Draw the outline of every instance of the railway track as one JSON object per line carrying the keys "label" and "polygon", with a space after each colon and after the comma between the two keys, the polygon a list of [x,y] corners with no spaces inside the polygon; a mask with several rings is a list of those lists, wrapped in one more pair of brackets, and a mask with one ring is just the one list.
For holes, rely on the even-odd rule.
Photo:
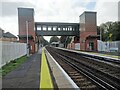
{"label": "railway track", "polygon": [[120,87],[119,82],[120,84],[120,68],[116,66],[102,62],[98,61],[100,60],[89,59],[91,58],[86,58],[82,55],[77,54],[75,53],[64,51],[62,50],[49,47],[47,47],[47,49],[50,53],[56,60],[65,70],[69,75],[82,90],[87,89],[87,90],[91,89],[93,90],[93,89],[97,90],[96,89],[100,90],[103,89],[107,90],[111,89],[114,90],[118,90]]}

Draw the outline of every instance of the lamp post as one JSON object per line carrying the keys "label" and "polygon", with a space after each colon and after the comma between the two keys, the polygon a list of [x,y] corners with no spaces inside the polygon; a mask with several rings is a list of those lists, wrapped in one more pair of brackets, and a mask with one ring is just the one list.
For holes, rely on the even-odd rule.
{"label": "lamp post", "polygon": [[29,21],[26,21],[26,28],[27,40],[27,57],[29,57],[29,48],[28,43],[29,45],[28,38],[28,25]]}
{"label": "lamp post", "polygon": [[100,39],[102,42],[102,30],[100,26]]}

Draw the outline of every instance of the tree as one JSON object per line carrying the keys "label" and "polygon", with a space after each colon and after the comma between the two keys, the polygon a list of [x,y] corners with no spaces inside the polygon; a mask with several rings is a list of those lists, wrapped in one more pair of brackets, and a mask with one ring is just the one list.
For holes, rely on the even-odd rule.
{"label": "tree", "polygon": [[120,22],[107,22],[102,24],[99,26],[99,27],[101,31],[102,36],[102,40],[105,41],[115,41],[120,40],[120,35],[119,37],[120,33]]}
{"label": "tree", "polygon": [[72,36],[61,36],[60,38],[60,42],[64,44],[64,48],[65,47],[71,42],[72,38]]}
{"label": "tree", "polygon": [[112,39],[113,41],[117,41],[120,40],[120,22],[115,22],[113,25],[112,29],[111,33],[112,31]]}
{"label": "tree", "polygon": [[67,36],[61,36],[60,38],[60,42],[63,43],[65,43]]}
{"label": "tree", "polygon": [[61,40],[56,36],[53,36],[51,37],[49,42],[52,43],[53,42],[57,42]]}
{"label": "tree", "polygon": [[108,41],[109,39],[109,32],[111,28],[113,22],[105,22],[107,23],[102,23],[100,26],[100,28],[102,36],[102,40],[104,41]]}
{"label": "tree", "polygon": [[42,44],[44,46],[49,44],[50,43],[46,40],[45,40],[43,36],[39,36],[41,37],[38,37],[39,44]]}
{"label": "tree", "polygon": [[97,26],[97,35],[100,35],[100,26]]}

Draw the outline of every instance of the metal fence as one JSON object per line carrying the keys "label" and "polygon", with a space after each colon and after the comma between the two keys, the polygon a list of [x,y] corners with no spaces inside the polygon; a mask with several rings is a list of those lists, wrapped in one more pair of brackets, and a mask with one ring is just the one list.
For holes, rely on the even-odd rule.
{"label": "metal fence", "polygon": [[98,45],[98,51],[111,52],[120,52],[120,41],[116,41],[108,42],[104,42],[99,40],[97,41]]}
{"label": "metal fence", "polygon": [[75,50],[80,50],[80,43],[75,43]]}
{"label": "metal fence", "polygon": [[24,55],[26,55],[27,51],[26,48],[26,44],[24,43],[10,42],[0,41],[0,67],[1,67],[12,60],[16,59]]}

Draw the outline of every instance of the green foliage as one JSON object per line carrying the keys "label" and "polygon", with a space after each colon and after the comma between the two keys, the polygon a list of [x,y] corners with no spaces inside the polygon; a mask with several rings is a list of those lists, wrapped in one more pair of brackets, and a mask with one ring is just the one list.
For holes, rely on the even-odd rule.
{"label": "green foliage", "polygon": [[100,35],[100,26],[97,26],[97,35]]}
{"label": "green foliage", "polygon": [[73,37],[69,37],[68,35],[66,43],[67,45],[71,42],[72,38]]}
{"label": "green foliage", "polygon": [[60,42],[63,43],[65,43],[67,36],[61,36],[60,38]]}
{"label": "green foliage", "polygon": [[61,40],[56,36],[53,36],[51,37],[49,42],[52,43],[53,42],[57,42]]}
{"label": "green foliage", "polygon": [[45,40],[43,36],[39,36],[41,37],[38,37],[39,43],[44,45],[44,46],[49,44],[50,43],[46,40]]}
{"label": "green foliage", "polygon": [[120,22],[108,22],[104,23],[97,27],[98,33],[99,35],[100,31],[101,29],[102,36],[102,40],[105,41],[116,41],[120,40]]}
{"label": "green foliage", "polygon": [[44,44],[44,46],[49,44],[50,43],[46,40],[45,39],[43,46]]}
{"label": "green foliage", "polygon": [[1,70],[2,70],[1,73],[2,71],[2,76],[4,76],[15,69],[27,60],[27,56],[22,56],[24,57],[21,57],[17,59],[10,62],[3,66]]}
{"label": "green foliage", "polygon": [[66,37],[65,46],[66,46],[71,42],[72,38],[72,36],[68,36]]}
{"label": "green foliage", "polygon": [[66,46],[71,42],[72,38],[72,36],[61,36],[60,38],[60,42],[64,44]]}

